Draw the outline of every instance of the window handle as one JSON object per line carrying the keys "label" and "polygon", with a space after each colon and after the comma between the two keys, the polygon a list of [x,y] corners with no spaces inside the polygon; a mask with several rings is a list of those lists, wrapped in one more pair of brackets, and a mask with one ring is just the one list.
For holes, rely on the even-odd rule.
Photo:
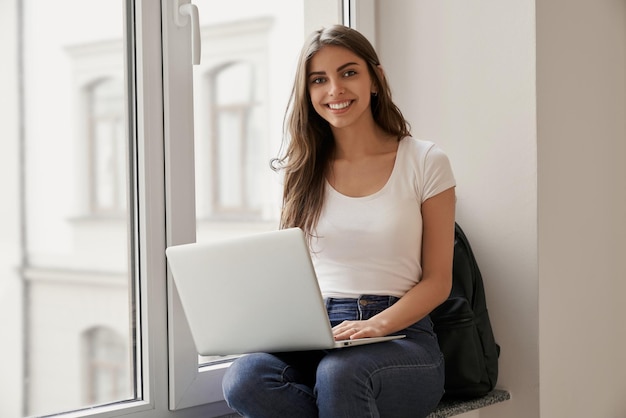
{"label": "window handle", "polygon": [[201,43],[198,10],[197,6],[191,3],[190,0],[176,0],[174,3],[176,9],[174,13],[177,26],[181,27],[186,26],[189,19],[191,23],[191,35],[192,61],[193,65],[200,65],[201,47]]}

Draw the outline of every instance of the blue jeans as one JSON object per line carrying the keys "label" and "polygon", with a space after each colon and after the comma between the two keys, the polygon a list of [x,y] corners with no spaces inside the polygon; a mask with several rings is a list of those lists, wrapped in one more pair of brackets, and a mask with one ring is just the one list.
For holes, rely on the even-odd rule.
{"label": "blue jeans", "polygon": [[[400,418],[405,417],[417,418],[424,417],[434,410],[443,395],[444,379],[444,363],[430,318],[426,317],[397,334],[405,334],[407,338],[385,342],[341,349],[280,353],[255,353],[238,358],[228,369],[223,381],[224,396],[229,406],[238,413],[249,418],[330,418],[353,417],[357,418],[376,417]],[[326,304],[330,320],[333,326],[345,320],[366,320],[395,303],[398,298],[387,296],[363,296],[357,299],[327,299]]]}

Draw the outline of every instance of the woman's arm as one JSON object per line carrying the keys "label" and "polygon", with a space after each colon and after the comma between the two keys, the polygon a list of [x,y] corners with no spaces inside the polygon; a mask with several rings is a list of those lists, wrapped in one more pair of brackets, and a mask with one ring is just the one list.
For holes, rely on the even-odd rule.
{"label": "woman's arm", "polygon": [[368,320],[362,321],[346,321],[334,327],[333,332],[336,339],[358,338],[384,336],[403,329],[418,321],[427,315],[448,297],[452,286],[452,271],[454,244],[455,201],[455,188],[450,188],[426,200],[422,205],[423,232],[422,241],[422,280],[392,306]]}

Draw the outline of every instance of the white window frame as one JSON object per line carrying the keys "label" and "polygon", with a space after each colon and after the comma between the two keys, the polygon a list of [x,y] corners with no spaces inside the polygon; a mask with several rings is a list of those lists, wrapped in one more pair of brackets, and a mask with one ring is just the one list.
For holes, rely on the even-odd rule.
{"label": "white window frame", "polygon": [[375,19],[376,13],[376,0],[344,0],[341,5],[342,7],[342,20],[344,24],[358,30],[369,40],[372,45],[376,48],[376,23]]}
{"label": "white window frame", "polygon": [[[136,291],[141,297],[136,306],[141,341],[137,348],[137,362],[138,400],[102,407],[65,413],[63,417],[99,417],[104,418],[124,416],[135,418],[174,417],[178,418],[213,417],[231,413],[222,399],[221,378],[228,364],[201,367],[181,306],[166,265],[165,250],[166,246],[194,241],[196,230],[194,192],[193,108],[190,27],[176,27],[174,20],[174,0],[135,0],[135,74],[131,75],[135,89],[136,103],[129,105],[129,113],[134,116],[137,141],[135,160],[137,165],[136,184],[137,208],[131,206],[138,224],[139,235],[134,243],[137,258],[134,267],[138,282]],[[342,21],[344,0],[305,0],[305,35],[326,24]]]}
{"label": "white window frame", "polygon": [[[166,270],[164,257],[165,239],[165,224],[163,150],[162,61],[161,26],[161,15],[160,4],[151,0],[135,0],[133,8],[135,35],[125,34],[125,39],[135,38],[134,46],[126,41],[124,51],[134,47],[135,73],[130,75],[136,101],[125,109],[136,124],[129,140],[137,140],[134,158],[136,166],[136,182],[130,186],[135,190],[138,207],[132,202],[130,206],[136,223],[135,229],[139,234],[133,243],[136,260],[132,263],[136,289],[135,305],[136,309],[135,320],[140,328],[136,354],[135,377],[137,381],[137,400],[59,414],[65,418],[84,417],[109,418],[123,416],[135,418],[153,418],[157,416],[168,416],[167,395],[168,391],[167,348],[166,288],[165,284]],[[177,418],[191,418],[190,414],[181,414]],[[132,70],[131,64],[127,62],[126,67]],[[125,13],[129,12],[130,6],[126,6]]]}

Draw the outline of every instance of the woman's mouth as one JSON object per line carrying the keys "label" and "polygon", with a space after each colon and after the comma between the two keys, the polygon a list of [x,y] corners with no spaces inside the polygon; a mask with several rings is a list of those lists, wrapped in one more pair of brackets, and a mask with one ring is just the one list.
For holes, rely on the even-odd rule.
{"label": "woman's mouth", "polygon": [[332,103],[328,103],[327,106],[332,110],[341,110],[347,108],[353,102],[351,101],[344,101],[342,102]]}

